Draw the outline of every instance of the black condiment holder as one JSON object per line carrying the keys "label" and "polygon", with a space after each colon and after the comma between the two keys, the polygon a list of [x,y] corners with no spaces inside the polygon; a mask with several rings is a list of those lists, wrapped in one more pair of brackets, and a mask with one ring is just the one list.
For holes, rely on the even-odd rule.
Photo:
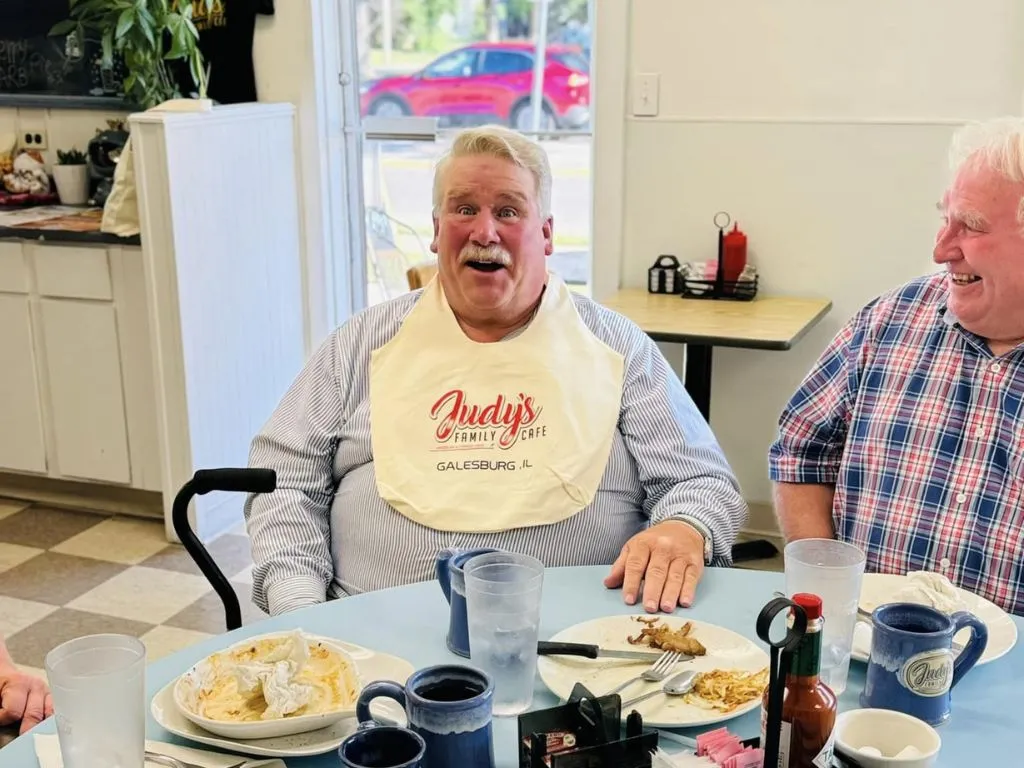
{"label": "black condiment holder", "polygon": [[755,298],[758,288],[758,279],[757,275],[751,280],[728,281],[724,279],[724,232],[731,222],[731,218],[727,212],[721,211],[715,214],[714,223],[718,231],[717,258],[716,275],[714,280],[682,278],[681,294],[682,298],[749,301]]}
{"label": "black condiment holder", "polygon": [[[553,708],[525,713],[518,717],[519,768],[651,768],[652,754],[658,745],[658,731],[644,729],[641,715],[634,710],[627,718],[624,737],[621,724],[621,698],[616,694],[596,698],[582,683],[577,683],[566,704]],[[564,740],[564,734],[571,734],[573,744],[551,750],[548,742]]]}

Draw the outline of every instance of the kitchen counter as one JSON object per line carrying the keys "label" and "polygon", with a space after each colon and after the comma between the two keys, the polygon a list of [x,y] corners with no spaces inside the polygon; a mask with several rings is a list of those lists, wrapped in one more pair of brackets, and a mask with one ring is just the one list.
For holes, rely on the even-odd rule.
{"label": "kitchen counter", "polygon": [[7,210],[0,209],[0,239],[104,245],[140,246],[140,235],[124,237],[99,231],[103,209],[66,206],[36,206],[38,207]]}

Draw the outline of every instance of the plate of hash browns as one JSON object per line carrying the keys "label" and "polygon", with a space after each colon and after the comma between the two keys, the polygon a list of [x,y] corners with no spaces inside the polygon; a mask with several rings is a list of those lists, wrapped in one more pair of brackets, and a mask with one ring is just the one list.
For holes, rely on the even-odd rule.
{"label": "plate of hash browns", "polygon": [[[645,725],[658,728],[674,728],[710,725],[732,719],[758,708],[768,681],[769,656],[759,645],[743,636],[721,626],[674,616],[621,615],[604,617],[581,623],[563,630],[550,639],[555,642],[588,643],[610,650],[673,650],[693,657],[677,664],[669,676],[690,669],[698,672],[692,691],[684,696],[655,696],[622,710],[623,720],[634,709],[642,715]],[[639,676],[652,662],[606,658],[591,659],[575,656],[542,655],[538,660],[538,672],[545,686],[563,701],[568,699],[576,683],[580,682],[596,696],[603,696],[621,683]],[[637,681],[618,693],[624,701],[661,688],[661,683]]]}

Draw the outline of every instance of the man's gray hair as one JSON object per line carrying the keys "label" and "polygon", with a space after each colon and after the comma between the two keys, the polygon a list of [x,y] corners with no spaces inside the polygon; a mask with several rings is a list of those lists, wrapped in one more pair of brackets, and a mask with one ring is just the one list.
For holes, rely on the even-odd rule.
{"label": "man's gray hair", "polygon": [[451,147],[442,157],[435,168],[433,187],[433,212],[435,216],[439,214],[442,204],[444,176],[448,166],[453,158],[482,155],[504,159],[531,172],[535,181],[535,191],[541,218],[546,219],[550,216],[552,177],[548,158],[544,149],[536,142],[513,130],[498,125],[488,125],[465,130],[457,135]]}
{"label": "man's gray hair", "polygon": [[[957,130],[952,139],[949,151],[949,165],[954,176],[963,168],[971,164],[978,164],[991,169],[1010,181],[1024,185],[1024,117],[1003,117],[985,121],[970,123]],[[1018,203],[1017,220],[1024,225],[1024,194]]]}

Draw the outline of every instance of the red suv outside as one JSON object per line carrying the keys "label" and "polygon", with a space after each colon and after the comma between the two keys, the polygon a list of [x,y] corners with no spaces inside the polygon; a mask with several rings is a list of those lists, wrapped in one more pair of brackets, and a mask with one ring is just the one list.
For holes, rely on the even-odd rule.
{"label": "red suv outside", "polygon": [[[530,103],[535,47],[532,42],[474,43],[442,55],[420,71],[410,75],[389,77],[365,83],[361,90],[361,114],[388,117],[410,115],[440,117],[443,123],[454,124],[501,122],[519,130],[529,130],[532,126]],[[582,128],[589,123],[590,82],[588,61],[575,46],[549,45],[546,52],[541,130]]]}

